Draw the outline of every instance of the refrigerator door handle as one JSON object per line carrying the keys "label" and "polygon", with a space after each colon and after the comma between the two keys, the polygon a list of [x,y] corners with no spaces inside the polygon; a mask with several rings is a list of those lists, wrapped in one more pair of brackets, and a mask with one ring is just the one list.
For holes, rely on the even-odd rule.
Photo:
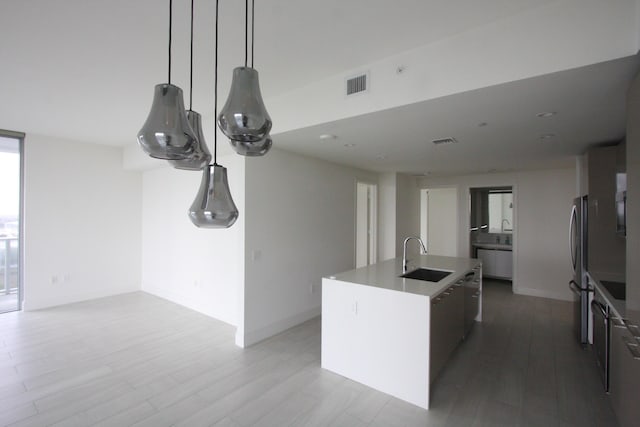
{"label": "refrigerator door handle", "polygon": [[569,287],[573,292],[579,296],[580,296],[580,288],[578,284],[578,283],[573,280],[572,279],[569,283]]}
{"label": "refrigerator door handle", "polygon": [[596,311],[600,312],[600,314],[605,320],[608,319],[608,314],[607,316],[605,305],[599,302],[600,301],[592,300],[591,303],[591,307],[594,312]]}
{"label": "refrigerator door handle", "polygon": [[[573,268],[575,272],[577,265],[576,253],[577,251],[577,237],[575,234],[577,233],[577,208],[573,204],[571,212],[569,228],[570,237],[569,242],[570,240],[570,252]],[[574,234],[574,228],[576,231]]]}

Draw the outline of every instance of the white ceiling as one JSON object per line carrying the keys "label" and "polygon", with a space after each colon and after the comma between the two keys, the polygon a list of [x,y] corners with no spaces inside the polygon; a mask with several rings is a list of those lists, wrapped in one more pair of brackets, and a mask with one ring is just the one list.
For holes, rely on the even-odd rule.
{"label": "white ceiling", "polygon": [[[583,153],[589,145],[620,141],[625,135],[625,103],[627,88],[640,67],[636,56],[485,88],[280,134],[274,136],[279,147],[292,151],[366,169],[387,172],[395,171],[419,175],[426,174],[434,175],[489,172],[562,167],[572,165],[576,155]],[[459,143],[436,146],[430,141],[451,136]],[[546,118],[536,117],[540,112],[556,112],[554,116]],[[335,135],[336,139],[319,139],[323,135]]]}
{"label": "white ceiling", "polygon": [[[273,136],[278,147],[368,169],[405,171],[412,173],[479,170],[534,167],[562,163],[590,143],[619,138],[624,134],[624,88],[639,66],[633,59],[502,85]],[[124,146],[133,144],[137,132],[147,116],[154,84],[166,82],[168,1],[153,0],[1,0],[0,5],[0,94],[0,128],[87,142]],[[256,68],[260,71],[262,92],[266,99],[359,66],[536,8],[558,0],[393,0],[327,0],[312,2],[289,0],[256,1]],[[195,0],[196,9],[193,107],[205,117],[213,117],[213,0]],[[244,1],[220,1],[220,106],[226,97],[232,68],[244,62],[243,25]],[[188,0],[174,0],[173,82],[184,88],[186,103],[188,90]],[[459,145],[433,148],[426,141],[443,136],[454,136],[460,141]],[[545,122],[535,118],[535,113],[550,109],[561,113]],[[334,133],[340,137],[334,141],[318,142],[319,133]],[[557,132],[558,138],[541,142],[537,138],[541,132]],[[345,150],[344,143],[356,143],[352,150]],[[489,122],[487,127],[477,128],[478,122]],[[376,154],[388,156],[383,161],[375,158]]]}

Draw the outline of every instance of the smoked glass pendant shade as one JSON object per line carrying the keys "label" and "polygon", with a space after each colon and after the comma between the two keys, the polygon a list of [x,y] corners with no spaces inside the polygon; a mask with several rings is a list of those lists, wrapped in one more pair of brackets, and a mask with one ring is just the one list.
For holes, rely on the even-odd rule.
{"label": "smoked glass pendant shade", "polygon": [[189,109],[186,113],[190,125],[196,136],[196,142],[195,147],[191,156],[185,159],[177,160],[169,160],[169,163],[173,165],[175,168],[187,170],[201,170],[211,162],[212,156],[206,144],[202,128],[201,114]]}
{"label": "smoked glass pendant shade", "polygon": [[262,156],[269,151],[273,144],[271,137],[268,134],[267,137],[257,142],[247,142],[234,140],[230,140],[231,145],[236,152],[238,154],[250,157]]}
{"label": "smoked glass pendant shade", "polygon": [[259,86],[258,73],[255,69],[248,67],[236,67],[233,72],[233,77],[229,96],[223,108],[218,116],[218,127],[230,140],[248,143],[255,143],[265,139],[271,130],[272,122],[267,112],[263,102]]}
{"label": "smoked glass pendant shade", "polygon": [[227,171],[225,167],[218,165],[207,165],[203,170],[203,174],[200,188],[194,201],[189,211],[189,216],[194,225],[201,228],[227,228],[233,225],[237,219],[239,214],[238,210],[234,203],[229,189],[227,177]]}
{"label": "smoked glass pendant shade", "polygon": [[179,87],[169,84],[159,84],[155,86],[153,103],[149,114],[137,137],[139,144],[146,153],[152,157],[167,160],[179,160],[189,158],[194,152],[197,141],[195,133],[188,121],[184,106],[183,93]]}

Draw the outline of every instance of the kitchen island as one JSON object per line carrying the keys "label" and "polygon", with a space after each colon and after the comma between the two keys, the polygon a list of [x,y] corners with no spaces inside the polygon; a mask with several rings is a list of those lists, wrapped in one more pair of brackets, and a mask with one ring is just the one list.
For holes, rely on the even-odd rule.
{"label": "kitchen island", "polygon": [[429,255],[422,255],[411,260],[409,271],[420,268],[452,272],[437,282],[402,278],[402,258],[393,259],[323,278],[322,297],[322,367],[346,377],[426,409],[429,407],[429,386],[455,348],[469,331],[474,321],[481,321],[481,265],[479,260]]}

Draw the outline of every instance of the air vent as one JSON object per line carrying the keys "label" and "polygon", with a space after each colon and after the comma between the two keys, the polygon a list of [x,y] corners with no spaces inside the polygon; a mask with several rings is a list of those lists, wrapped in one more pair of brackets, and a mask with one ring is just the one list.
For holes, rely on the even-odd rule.
{"label": "air vent", "polygon": [[367,73],[352,77],[351,77],[346,80],[346,92],[347,96],[352,95],[359,93],[366,92],[368,87],[367,84]]}
{"label": "air vent", "polygon": [[458,142],[455,138],[449,137],[445,138],[443,138],[432,140],[432,143],[436,145],[458,143]]}

